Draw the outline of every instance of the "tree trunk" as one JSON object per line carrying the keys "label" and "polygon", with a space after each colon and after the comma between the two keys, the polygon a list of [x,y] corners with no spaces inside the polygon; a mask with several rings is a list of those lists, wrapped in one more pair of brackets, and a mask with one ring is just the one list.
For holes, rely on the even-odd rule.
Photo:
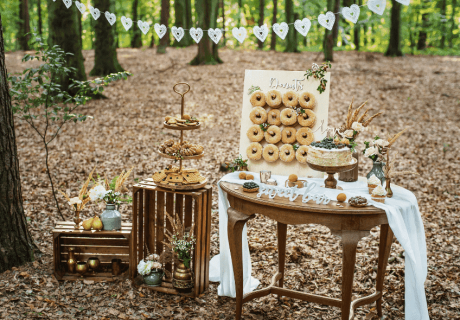
{"label": "tree trunk", "polygon": [[[258,23],[260,27],[261,26],[264,24],[264,17],[265,1],[263,0],[259,0],[259,19]],[[262,50],[264,46],[264,42],[258,41],[258,49]]]}
{"label": "tree trunk", "polygon": [[243,4],[242,5],[242,0],[238,0],[238,24],[237,26],[238,28],[241,27],[241,16]]}
{"label": "tree trunk", "polygon": [[223,46],[227,45],[226,44],[226,35],[225,18],[225,1],[223,0],[221,0],[221,8],[222,18],[223,40]]}
{"label": "tree trunk", "polygon": [[457,26],[456,22],[455,21],[455,16],[457,3],[456,0],[452,0],[452,12],[450,20],[450,26],[449,43],[449,47],[452,48],[453,46],[454,34],[454,30],[456,30]]}
{"label": "tree trunk", "polygon": [[[276,22],[277,24],[277,10],[278,0],[273,0],[273,10],[272,23],[272,27]],[[270,50],[276,51],[276,35],[272,28],[271,37]]]}
{"label": "tree trunk", "polygon": [[[195,0],[195,11],[197,15],[197,25],[201,27],[204,31],[210,28],[216,28],[217,24],[217,18],[218,0]],[[201,40],[198,45],[198,52],[196,56],[190,63],[192,65],[213,64],[222,63],[222,61],[218,55],[218,47],[208,36],[205,31]]]}
{"label": "tree trunk", "polygon": [[[65,77],[61,77],[58,81],[62,89],[68,91],[68,87],[70,84],[69,78],[82,81],[86,80],[81,44],[78,40],[80,36],[78,24],[77,8],[73,4],[68,10],[63,2],[55,2],[52,0],[47,0],[49,33],[48,39],[49,45],[57,45],[67,53],[71,53],[74,55],[67,56],[67,66],[75,68],[77,72]],[[103,14],[101,14],[100,20],[104,19]],[[74,94],[77,92],[68,92]]]}
{"label": "tree trunk", "polygon": [[26,34],[30,32],[30,20],[28,6],[28,0],[19,0],[19,13],[18,32],[17,36],[19,45],[21,50],[29,50],[28,40],[31,39],[29,35]]}
{"label": "tree trunk", "polygon": [[[354,31],[353,29],[354,34],[354,38],[355,50],[358,51],[360,50],[360,25],[361,24],[357,23],[355,24],[354,25]],[[361,6],[362,2],[362,0],[358,0],[354,2],[359,6]]]}
{"label": "tree trunk", "polygon": [[441,8],[441,27],[440,25],[441,33],[440,48],[443,49],[445,48],[446,37],[447,29],[446,31],[447,18],[446,11],[447,1],[445,0],[441,0],[440,4]]}
{"label": "tree trunk", "polygon": [[[167,28],[166,34],[164,35],[162,39],[160,39],[159,44],[157,47],[157,53],[161,54],[166,53],[166,47],[170,45],[169,38],[169,29],[170,5],[170,1],[168,0],[161,0],[161,11],[160,24],[164,24]],[[188,36],[190,35],[184,35],[184,38]]]}
{"label": "tree trunk", "polygon": [[82,40],[83,35],[82,20],[82,15],[80,11],[78,9],[77,11],[79,12],[77,12],[79,28],[79,33],[80,35],[79,39],[80,41],[80,45],[83,51],[83,38]]}
{"label": "tree trunk", "polygon": [[390,37],[388,48],[385,54],[387,56],[402,56],[403,54],[401,48],[400,33],[400,29],[401,4],[394,0],[392,0],[391,18]]}
{"label": "tree trunk", "polygon": [[[177,27],[181,27],[185,29],[189,29],[194,26],[192,24],[192,19],[191,0],[175,0],[174,2],[175,16],[175,20],[174,25]],[[182,38],[180,42],[174,40],[173,47],[185,47],[189,46],[193,44],[193,40],[188,34]]]}
{"label": "tree trunk", "polygon": [[[333,31],[327,30],[329,29],[324,28],[325,32],[324,36],[323,45],[324,60],[327,61],[333,61],[333,52],[334,42]],[[329,11],[333,11],[334,9],[335,1],[337,0],[327,0],[327,10]]]}
{"label": "tree trunk", "polygon": [[[333,31],[333,38],[334,46],[337,46],[338,40],[339,23],[341,18],[341,14],[337,14],[335,15],[336,19],[333,28],[332,33]],[[340,10],[340,0],[335,0],[334,4],[334,8],[333,12],[339,12]]]}
{"label": "tree trunk", "polygon": [[139,19],[138,16],[138,6],[139,0],[133,0],[132,7],[133,24],[132,31],[131,47],[135,48],[139,48],[142,47],[142,37],[141,30],[138,28],[137,23]]}
{"label": "tree trunk", "polygon": [[[422,25],[420,30],[418,39],[417,48],[418,50],[422,50],[426,49],[427,43],[427,34],[426,30],[428,29],[429,21],[429,16],[426,12],[422,14]],[[423,0],[421,4],[421,9],[423,10],[428,6],[427,1],[429,0]]]}
{"label": "tree trunk", "polygon": [[0,151],[0,258],[0,273],[12,268],[34,260],[34,254],[35,246],[27,226],[26,218],[24,212],[18,159],[13,116],[8,84],[7,79],[7,72],[5,62],[4,42],[3,35],[2,19],[0,13]]}
{"label": "tree trunk", "polygon": [[285,8],[286,22],[289,26],[290,25],[288,33],[286,37],[287,42],[285,52],[299,52],[297,46],[296,36],[295,35],[296,31],[293,25],[295,18],[294,11],[294,7],[293,0],[286,0],[285,3]]}
{"label": "tree trunk", "polygon": [[38,24],[38,32],[41,37],[42,35],[43,26],[42,17],[41,4],[41,0],[37,0],[37,6]]}
{"label": "tree trunk", "polygon": [[[123,69],[120,65],[117,59],[116,44],[115,31],[117,22],[112,26],[108,22],[103,13],[107,11],[111,13],[115,13],[115,9],[114,0],[93,0],[94,6],[101,11],[101,17],[95,21],[95,29],[96,37],[95,44],[95,63],[90,75],[93,76],[104,76],[109,74],[123,71]],[[137,27],[137,23],[134,27]]]}

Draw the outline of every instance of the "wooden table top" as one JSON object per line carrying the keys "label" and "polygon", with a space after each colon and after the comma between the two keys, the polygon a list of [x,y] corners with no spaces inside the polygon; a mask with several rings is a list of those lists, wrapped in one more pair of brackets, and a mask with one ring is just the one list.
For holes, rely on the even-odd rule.
{"label": "wooden table top", "polygon": [[71,221],[60,221],[56,223],[55,228],[51,231],[54,233],[58,233],[81,234],[93,234],[107,236],[119,235],[130,234],[132,229],[132,223],[123,223],[122,221],[122,226],[121,230],[107,231],[102,230],[100,231],[91,230],[89,231],[84,230],[82,226],[78,229],[74,228],[75,223]]}
{"label": "wooden table top", "polygon": [[224,191],[236,198],[262,205],[284,209],[315,213],[342,214],[348,214],[362,215],[377,214],[375,215],[385,214],[385,210],[370,205],[363,207],[354,207],[345,202],[340,203],[334,199],[330,201],[328,205],[320,204],[316,204],[316,201],[311,200],[307,203],[303,203],[301,194],[298,196],[296,200],[291,202],[288,198],[275,197],[274,199],[269,199],[268,195],[262,195],[259,199],[257,196],[257,192],[252,193],[244,192],[242,185],[222,181],[220,185]]}

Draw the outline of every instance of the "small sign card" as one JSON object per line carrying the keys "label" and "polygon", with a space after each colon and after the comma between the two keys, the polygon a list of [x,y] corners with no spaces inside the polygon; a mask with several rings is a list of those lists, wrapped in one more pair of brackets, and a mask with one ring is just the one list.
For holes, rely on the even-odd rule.
{"label": "small sign card", "polygon": [[[294,91],[299,97],[303,93],[307,92],[314,96],[317,105],[312,109],[316,118],[315,122],[310,128],[314,136],[313,142],[323,139],[327,133],[330,85],[330,73],[326,74],[325,78],[327,81],[326,89],[321,95],[317,89],[320,81],[311,77],[307,80],[305,75],[306,71],[284,71],[262,70],[246,70],[245,74],[241,122],[240,145],[239,152],[244,159],[249,159],[247,150],[252,142],[248,137],[248,132],[254,125],[261,126],[251,121],[251,112],[255,108],[250,101],[251,96],[250,91],[254,91],[254,88],[261,88],[258,91],[264,94],[272,90],[276,90],[280,92],[282,97],[287,91]],[[271,162],[266,161],[263,156],[258,160],[248,160],[249,171],[257,172],[264,170],[269,170],[276,175],[286,175],[295,174],[301,177],[323,177],[323,173],[312,170],[307,164],[299,162],[295,156],[292,161],[286,162],[279,159],[275,161]],[[298,121],[295,124],[287,126],[281,124],[279,126],[281,134],[286,127],[296,128],[296,131],[303,128]],[[268,116],[271,109],[266,103],[262,108],[266,111]],[[264,148],[268,143],[265,138],[258,142]],[[284,144],[282,140],[274,144],[280,150]],[[280,107],[276,108],[283,115],[282,111],[288,108],[282,104]],[[292,145],[300,145],[296,140]],[[298,105],[293,108],[299,108],[302,106]]]}

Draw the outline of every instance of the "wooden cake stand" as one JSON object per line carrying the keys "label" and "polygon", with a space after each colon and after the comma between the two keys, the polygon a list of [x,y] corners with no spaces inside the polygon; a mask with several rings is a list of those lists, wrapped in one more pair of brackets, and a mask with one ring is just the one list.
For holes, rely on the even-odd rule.
{"label": "wooden cake stand", "polygon": [[322,187],[328,188],[342,190],[344,189],[339,186],[337,186],[337,181],[334,177],[334,174],[337,173],[349,171],[354,169],[357,164],[357,159],[353,158],[352,160],[353,160],[351,164],[344,166],[324,166],[318,165],[308,162],[307,161],[308,166],[314,170],[322,172],[327,172],[328,176],[325,180],[325,185]]}

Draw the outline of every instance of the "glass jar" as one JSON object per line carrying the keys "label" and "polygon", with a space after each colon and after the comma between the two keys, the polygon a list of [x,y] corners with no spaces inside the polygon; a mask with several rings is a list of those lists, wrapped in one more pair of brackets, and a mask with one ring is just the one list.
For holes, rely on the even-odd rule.
{"label": "glass jar", "polygon": [[121,230],[121,215],[119,211],[115,209],[116,205],[114,204],[106,204],[106,208],[101,215],[100,218],[103,224],[103,230],[108,231],[117,230]]}

